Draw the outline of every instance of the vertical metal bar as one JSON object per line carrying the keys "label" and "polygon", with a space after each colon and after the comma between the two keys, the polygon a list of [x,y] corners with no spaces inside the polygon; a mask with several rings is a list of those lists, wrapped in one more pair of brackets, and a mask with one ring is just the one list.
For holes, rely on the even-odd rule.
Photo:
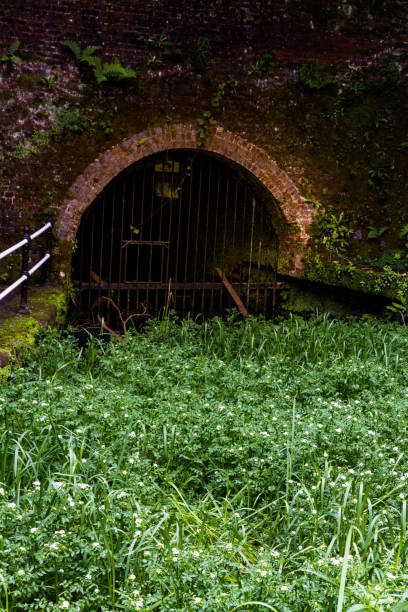
{"label": "vertical metal bar", "polygon": [[[166,199],[168,199],[164,197],[163,190],[160,199],[160,212],[158,234],[158,240],[161,242],[162,238],[163,210],[166,205]],[[161,284],[163,282],[164,258],[165,253],[165,249],[162,245],[160,248],[160,276],[159,280]],[[158,313],[159,297],[159,289],[156,289],[155,294],[155,309]],[[162,169],[162,185],[166,182],[164,170],[165,166],[163,162]],[[166,167],[168,164],[168,152],[166,152]],[[157,252],[157,248],[154,251],[156,259],[158,257]],[[173,173],[169,173],[171,177]],[[170,196],[172,195],[170,192]],[[171,191],[171,184],[170,189]],[[170,201],[171,203],[171,196]]]}
{"label": "vertical metal bar", "polygon": [[[108,296],[111,297],[112,268],[113,256],[114,233],[115,215],[115,210],[117,195],[117,190],[120,185],[114,185],[112,189],[111,206],[112,206],[111,219],[110,245],[109,250],[109,259],[108,282]],[[109,300],[107,302],[107,317],[110,317],[111,304]]]}
{"label": "vertical metal bar", "polygon": [[[187,226],[186,237],[186,243],[185,254],[184,277],[183,281],[187,282],[188,271],[189,253],[190,231],[191,214],[192,196],[193,180],[194,172],[193,163],[192,161],[191,166],[190,182],[189,191]],[[183,296],[182,307],[183,313],[185,312],[186,296],[186,291],[184,288],[183,292]]]}
{"label": "vertical metal bar", "polygon": [[250,245],[249,262],[247,288],[247,293],[246,306],[248,310],[249,302],[250,287],[251,273],[252,262],[253,240],[254,227],[255,209],[255,199],[256,198],[252,197],[252,209],[251,232]]}
{"label": "vertical metal bar", "polygon": [[101,239],[100,248],[99,267],[98,284],[99,282],[98,291],[98,302],[102,301],[101,300],[101,288],[102,270],[103,254],[104,238],[105,204],[105,194],[102,198],[102,202],[101,225]]}
{"label": "vertical metal bar", "polygon": [[[184,163],[180,165],[181,173],[180,171],[181,188],[179,194],[179,199],[178,204],[179,208],[178,212],[177,229],[176,247],[175,260],[174,281],[178,283],[179,277],[179,268],[180,246],[180,237],[182,216],[183,200],[184,187],[186,182],[187,174],[191,169],[184,167]],[[174,293],[175,301],[176,301],[178,296],[176,290]],[[190,165],[194,162],[190,161]]]}
{"label": "vertical metal bar", "polygon": [[[95,204],[93,204],[91,211],[91,233],[90,256],[90,265],[88,275],[88,281],[89,283],[93,280],[91,275],[93,268],[94,248],[95,212]],[[84,244],[85,242],[84,238],[85,232],[85,223],[82,230],[82,235],[81,239],[82,241],[81,252],[81,256],[83,259],[84,248],[85,248]],[[90,312],[91,306],[91,290],[92,289],[88,288],[88,309]],[[99,202],[97,202],[98,208],[99,206]]]}
{"label": "vertical metal bar", "polygon": [[48,213],[47,221],[52,224],[51,225],[46,232],[46,253],[50,253],[50,257],[45,264],[44,269],[44,279],[45,283],[49,283],[50,281],[52,261],[52,238],[53,224],[52,217],[51,213]]}
{"label": "vertical metal bar", "polygon": [[[216,260],[217,236],[218,236],[218,222],[219,202],[220,180],[220,164],[217,164],[217,173],[215,195],[215,213],[214,217],[215,221],[214,235],[213,256],[213,268],[217,267],[218,263]],[[214,288],[211,291],[211,302],[210,306],[211,312],[214,312]],[[212,281],[215,281],[215,268],[212,271]]]}
{"label": "vertical metal bar", "polygon": [[[225,200],[224,223],[223,239],[222,256],[222,267],[223,273],[225,268],[225,251],[227,230],[228,212],[229,189],[230,177],[228,176],[226,180],[225,193]],[[221,315],[223,308],[224,295],[225,293],[222,289],[220,292],[219,311]]]}
{"label": "vertical metal bar", "polygon": [[[203,264],[203,268],[202,281],[206,280],[207,254],[208,231],[210,206],[212,169],[212,164],[209,160],[208,167],[208,175],[207,198],[207,205],[205,227],[204,243]],[[204,309],[204,303],[205,289],[202,290],[201,310],[203,313]]]}
{"label": "vertical metal bar", "polygon": [[239,289],[241,290],[241,283],[243,283],[243,263],[244,259],[245,243],[247,226],[246,222],[247,208],[247,188],[245,184],[243,199],[243,208],[241,216],[240,214],[241,222],[241,237],[240,252],[239,275],[239,279],[240,285]]}
{"label": "vertical metal bar", "polygon": [[[267,247],[265,259],[266,264],[265,269],[265,278],[269,278],[270,258],[270,251]],[[265,286],[264,293],[263,313],[265,317],[267,313],[267,289]]]}
{"label": "vertical metal bar", "polygon": [[[76,243],[79,250],[78,256],[79,260],[79,265],[78,274],[80,291],[79,291],[77,299],[77,303],[79,311],[83,310],[82,309],[82,305],[85,292],[82,289],[82,285],[85,274],[84,273],[84,244],[83,239],[85,222],[83,218],[78,230],[76,239],[74,243]],[[89,294],[89,286],[87,292]],[[74,248],[73,251],[74,254]]]}
{"label": "vertical metal bar", "polygon": [[234,204],[233,224],[232,231],[232,247],[234,253],[235,241],[236,232],[237,212],[238,189],[238,182],[235,178],[234,182],[235,182]]}
{"label": "vertical metal bar", "polygon": [[194,283],[192,295],[192,308],[195,309],[195,296],[196,292],[195,288],[195,284],[197,280],[196,274],[197,274],[198,247],[199,243],[200,216],[201,208],[201,200],[202,180],[203,164],[203,160],[201,156],[200,160],[199,179],[199,183],[197,201],[197,208],[195,212],[196,216],[195,241],[194,265],[193,270],[193,283]]}
{"label": "vertical metal bar", "polygon": [[[123,283],[122,274],[122,269],[123,253],[124,249],[122,249],[122,245],[124,229],[124,214],[125,204],[126,188],[127,184],[124,180],[122,187],[122,196],[121,217],[120,238],[118,246],[119,250],[119,266],[117,278],[119,283]],[[122,291],[118,288],[118,307],[120,311],[121,305]],[[127,249],[124,250],[127,251]]]}
{"label": "vertical metal bar", "polygon": [[[233,213],[232,234],[232,243],[233,265],[235,268],[235,246],[237,226],[237,218],[238,198],[238,194],[239,184],[238,180],[234,177],[235,190],[234,191],[234,209]],[[240,287],[238,287],[237,290],[238,296],[240,293]]]}
{"label": "vertical metal bar", "polygon": [[[121,282],[125,283],[128,278],[128,247],[122,247],[122,241],[121,244],[121,248],[124,252],[123,257],[123,272]],[[132,224],[133,212],[134,188],[134,183],[135,177],[133,173],[132,176],[131,196],[130,201],[130,221],[128,215],[126,215],[126,222]],[[130,307],[130,293],[129,289],[125,292],[126,302],[126,310],[129,311]],[[131,231],[129,226],[124,229],[124,234],[126,238],[131,236]]]}
{"label": "vertical metal bar", "polygon": [[[260,240],[258,247],[258,251],[257,270],[257,283],[259,283],[260,277],[260,269],[261,255],[262,243]],[[255,308],[256,314],[258,314],[259,294],[259,289],[257,286],[256,291],[256,301]]]}
{"label": "vertical metal bar", "polygon": [[[144,222],[145,191],[146,179],[146,165],[144,165],[143,170],[141,190],[140,199],[140,219],[139,236],[141,240],[143,236]],[[136,274],[135,278],[136,282],[140,280],[140,261],[143,255],[142,254],[139,247],[137,247],[135,255],[136,259],[136,263],[135,270]],[[134,212],[136,186],[135,188],[135,178],[133,178],[133,185],[132,218],[132,226],[134,222],[134,218],[135,210]],[[136,307],[138,307],[140,298],[140,292],[138,288],[136,291]],[[141,280],[145,280],[144,278]]]}
{"label": "vertical metal bar", "polygon": [[[154,167],[153,165],[152,179],[152,183],[150,203],[149,220],[150,221],[149,226],[149,236],[148,240],[152,240],[153,216],[155,188],[155,176]],[[152,258],[153,250],[152,246],[149,246],[149,250],[148,273],[148,280],[150,283],[151,279]],[[149,301],[149,294],[150,292],[148,288],[146,291],[146,298],[147,304]],[[162,163],[164,163],[163,160],[162,158]]]}
{"label": "vertical metal bar", "polygon": [[[167,236],[167,240],[169,247],[167,250],[162,249],[162,254],[167,256],[166,265],[165,281],[169,283],[169,268],[170,260],[171,238],[172,227],[173,205],[173,200],[171,197],[169,207],[169,216]],[[175,175],[173,172],[171,175],[171,194],[176,188],[174,183]],[[170,293],[171,289],[169,287],[167,297],[167,304],[170,297]],[[180,163],[179,169],[181,165]]]}
{"label": "vertical metal bar", "polygon": [[279,242],[277,234],[275,230],[275,251],[274,256],[275,254],[273,266],[274,266],[274,280],[273,291],[272,314],[272,318],[276,317],[275,316],[276,298],[276,294],[277,272],[278,265],[279,247]]}
{"label": "vertical metal bar", "polygon": [[21,286],[21,292],[20,313],[29,313],[27,301],[28,297],[28,280],[29,276],[28,274],[29,264],[30,244],[31,244],[29,227],[25,226],[23,232],[23,237],[27,242],[23,245],[22,250],[22,270],[21,268],[22,275],[26,275],[26,278],[23,282]]}

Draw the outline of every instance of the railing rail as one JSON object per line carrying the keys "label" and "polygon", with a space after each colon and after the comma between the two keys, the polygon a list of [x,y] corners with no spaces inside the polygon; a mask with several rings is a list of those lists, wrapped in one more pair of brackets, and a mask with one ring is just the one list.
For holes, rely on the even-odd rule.
{"label": "railing rail", "polygon": [[[48,221],[39,229],[30,235],[28,226],[24,228],[24,235],[22,240],[0,253],[0,260],[11,254],[20,248],[23,248],[22,257],[22,272],[20,277],[13,283],[0,293],[0,301],[15,290],[21,284],[21,312],[28,312],[28,307],[27,303],[28,295],[28,282],[30,277],[45,264],[47,264],[45,270],[45,280],[49,281],[51,265],[52,231],[53,224],[50,215]],[[45,232],[47,232],[47,236],[46,253],[34,266],[28,269],[30,253],[31,242]]]}

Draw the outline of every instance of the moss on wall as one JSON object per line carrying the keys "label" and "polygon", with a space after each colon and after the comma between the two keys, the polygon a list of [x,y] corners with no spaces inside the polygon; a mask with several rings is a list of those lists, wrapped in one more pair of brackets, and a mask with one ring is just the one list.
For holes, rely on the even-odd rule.
{"label": "moss on wall", "polygon": [[65,292],[59,289],[48,287],[36,288],[32,287],[29,296],[29,314],[22,314],[18,312],[18,303],[13,303],[7,309],[7,317],[0,324],[0,380],[4,374],[3,369],[10,360],[16,359],[22,350],[26,350],[35,343],[36,335],[42,327],[50,325],[62,328],[66,321],[67,307],[67,301]]}

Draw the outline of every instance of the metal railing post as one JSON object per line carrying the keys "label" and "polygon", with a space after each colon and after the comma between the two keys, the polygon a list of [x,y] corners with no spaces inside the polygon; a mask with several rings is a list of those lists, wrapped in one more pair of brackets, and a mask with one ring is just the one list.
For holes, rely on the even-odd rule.
{"label": "metal railing post", "polygon": [[24,313],[28,313],[28,306],[27,302],[28,294],[28,280],[29,276],[28,272],[29,268],[29,261],[30,245],[31,241],[30,237],[29,228],[24,226],[24,232],[23,239],[28,241],[23,245],[22,250],[22,275],[25,275],[26,277],[21,286],[21,297],[20,312]]}
{"label": "metal railing post", "polygon": [[51,224],[46,233],[46,253],[50,253],[50,257],[46,263],[44,267],[43,280],[46,284],[50,282],[51,269],[52,255],[52,234],[53,228],[52,221],[52,217],[51,213],[48,213],[47,221]]}

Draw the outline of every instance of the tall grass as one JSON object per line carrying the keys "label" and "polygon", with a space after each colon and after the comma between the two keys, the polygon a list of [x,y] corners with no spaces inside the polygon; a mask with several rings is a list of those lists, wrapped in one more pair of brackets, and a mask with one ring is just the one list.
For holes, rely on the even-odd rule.
{"label": "tall grass", "polygon": [[150,322],[145,333],[128,336],[125,342],[92,338],[81,348],[70,333],[45,335],[22,368],[16,368],[0,393],[2,428],[0,432],[0,610],[254,610],[307,611],[408,610],[407,565],[407,424],[408,390],[407,383],[408,329],[379,322],[334,321],[322,316],[306,321],[295,317],[276,326],[260,318],[224,323],[219,318],[199,325],[189,318],[180,324],[167,315],[166,322]]}

